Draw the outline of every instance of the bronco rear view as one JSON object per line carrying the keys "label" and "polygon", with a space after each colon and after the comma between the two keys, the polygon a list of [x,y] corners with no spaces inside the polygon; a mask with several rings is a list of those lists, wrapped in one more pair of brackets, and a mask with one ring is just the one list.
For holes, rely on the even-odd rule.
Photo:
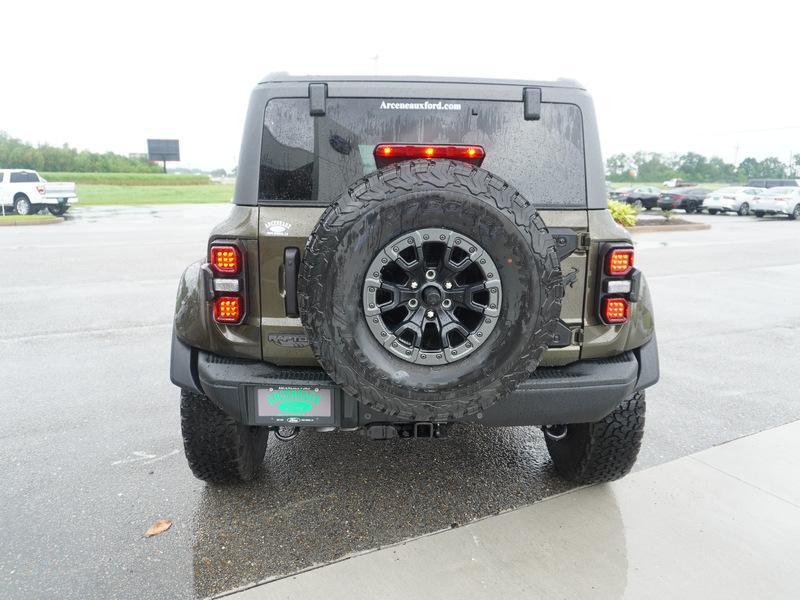
{"label": "bronco rear view", "polygon": [[207,255],[187,268],[181,280],[176,304],[171,357],[171,380],[180,387],[183,438],[189,466],[197,477],[212,482],[251,479],[263,463],[269,432],[286,441],[305,428],[321,431],[359,431],[371,439],[446,437],[449,425],[540,426],[557,472],[579,483],[609,481],[628,473],[636,460],[644,427],[645,389],[658,381],[659,369],[651,299],[628,233],[613,221],[607,209],[604,172],[592,99],[577,83],[423,78],[305,78],[276,75],[264,79],[252,93],[244,131],[233,209],[209,236]]}

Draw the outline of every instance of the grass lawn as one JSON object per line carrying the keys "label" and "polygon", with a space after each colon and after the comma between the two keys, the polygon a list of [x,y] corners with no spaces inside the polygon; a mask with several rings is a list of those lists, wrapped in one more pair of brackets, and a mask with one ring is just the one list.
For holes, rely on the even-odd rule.
{"label": "grass lawn", "polygon": [[42,220],[51,219],[53,218],[50,214],[44,215],[25,215],[23,216],[15,214],[10,214],[2,215],[0,212],[0,220],[8,221],[17,220],[15,221],[32,220]]}
{"label": "grass lawn", "polygon": [[78,184],[107,185],[154,186],[167,186],[188,185],[192,186],[208,184],[212,185],[211,181],[207,176],[201,175],[168,174],[156,173],[86,173],[64,172],[41,172],[41,176],[51,182],[74,182]]}
{"label": "grass lawn", "polygon": [[49,214],[26,215],[22,216],[14,214],[9,214],[3,215],[0,211],[0,224],[29,222],[32,221],[50,221],[56,218]]}
{"label": "grass lawn", "polygon": [[76,207],[91,205],[167,204],[190,203],[218,203],[227,202],[232,198],[234,185],[230,184],[170,185],[98,185],[79,183],[77,189],[79,201]]}

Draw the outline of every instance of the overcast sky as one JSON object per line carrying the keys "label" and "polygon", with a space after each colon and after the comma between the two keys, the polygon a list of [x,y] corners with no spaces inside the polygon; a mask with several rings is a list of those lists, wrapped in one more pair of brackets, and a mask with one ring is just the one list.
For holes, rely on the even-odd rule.
{"label": "overcast sky", "polygon": [[647,2],[565,2],[467,2],[456,0],[325,1],[236,2],[107,2],[6,0],[0,10],[0,130],[30,142],[70,145],[95,151],[145,152],[147,137],[179,137],[184,166],[231,168],[235,163],[249,91],[265,73],[276,71],[309,74],[453,75],[541,79],[564,77],[579,79],[595,97],[604,155],[640,150],[716,154],[728,160],[774,155],[786,162],[792,152],[800,153],[800,2],[789,2]]}

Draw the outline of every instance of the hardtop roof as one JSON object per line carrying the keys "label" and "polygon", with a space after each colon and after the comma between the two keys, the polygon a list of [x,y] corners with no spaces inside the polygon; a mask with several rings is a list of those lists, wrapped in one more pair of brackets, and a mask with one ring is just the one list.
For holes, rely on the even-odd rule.
{"label": "hardtop roof", "polygon": [[456,77],[420,76],[317,76],[308,75],[297,76],[282,72],[276,72],[267,75],[261,79],[260,84],[291,82],[363,82],[378,83],[382,82],[393,83],[429,83],[458,84],[527,86],[576,89],[585,90],[584,86],[572,79],[560,78],[554,81],[536,80],[500,79],[484,78]]}

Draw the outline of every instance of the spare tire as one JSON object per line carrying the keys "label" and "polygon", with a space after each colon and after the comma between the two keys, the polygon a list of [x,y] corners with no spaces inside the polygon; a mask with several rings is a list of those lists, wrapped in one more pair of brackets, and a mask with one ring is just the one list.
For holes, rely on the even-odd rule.
{"label": "spare tire", "polygon": [[564,288],[554,241],[534,207],[511,186],[486,170],[453,160],[413,160],[386,167],[357,182],[325,211],[308,240],[299,277],[298,295],[302,320],[317,360],[334,381],[363,404],[385,414],[414,421],[442,421],[477,413],[513,390],[537,367],[558,323]]}

